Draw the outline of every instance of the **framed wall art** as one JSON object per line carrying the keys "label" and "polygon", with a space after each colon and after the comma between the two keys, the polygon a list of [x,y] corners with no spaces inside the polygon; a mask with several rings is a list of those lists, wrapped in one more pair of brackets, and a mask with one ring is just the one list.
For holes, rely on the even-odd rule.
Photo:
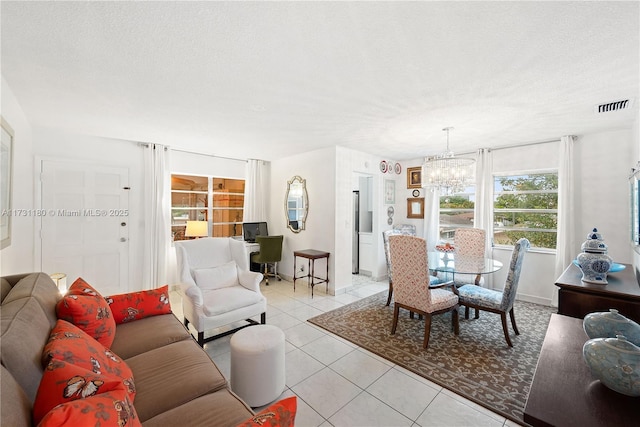
{"label": "framed wall art", "polygon": [[407,198],[407,218],[421,219],[424,218],[424,198]]}
{"label": "framed wall art", "polygon": [[0,248],[4,248],[10,245],[11,241],[11,223],[12,217],[11,213],[12,205],[12,181],[13,159],[13,148],[14,132],[4,118],[0,117],[1,130],[0,163],[0,235]]}
{"label": "framed wall art", "polygon": [[384,181],[384,204],[394,204],[395,202],[395,181],[386,179]]}
{"label": "framed wall art", "polygon": [[422,167],[412,167],[407,169],[407,188],[421,188],[421,181]]}

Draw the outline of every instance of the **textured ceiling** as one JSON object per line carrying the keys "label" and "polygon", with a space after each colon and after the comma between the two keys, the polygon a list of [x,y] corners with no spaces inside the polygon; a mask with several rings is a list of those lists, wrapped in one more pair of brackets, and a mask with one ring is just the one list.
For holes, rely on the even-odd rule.
{"label": "textured ceiling", "polygon": [[[1,1],[1,72],[33,125],[107,137],[169,144],[175,147],[231,157],[273,159],[326,146],[341,145],[396,160],[410,159],[443,151],[447,142],[441,128],[452,125],[451,148],[457,152],[557,138],[567,134],[579,134],[629,127],[638,114],[639,72],[639,2],[19,2]],[[633,98],[632,110],[603,114],[594,113],[595,104]]]}

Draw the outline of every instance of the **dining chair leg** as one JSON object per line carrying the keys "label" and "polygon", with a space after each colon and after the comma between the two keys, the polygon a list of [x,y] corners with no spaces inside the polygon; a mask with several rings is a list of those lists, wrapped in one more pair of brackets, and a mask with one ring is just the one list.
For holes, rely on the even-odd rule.
{"label": "dining chair leg", "polygon": [[501,314],[500,312],[501,318],[501,320],[505,337],[508,346],[513,347],[513,345],[511,341],[509,336],[509,332],[507,327],[506,312],[502,312]]}
{"label": "dining chair leg", "polygon": [[452,324],[454,332],[455,335],[459,335],[459,319],[458,306],[456,306],[452,311]]}
{"label": "dining chair leg", "polygon": [[428,348],[429,338],[430,338],[431,320],[432,315],[428,313],[424,315],[425,319],[425,328],[424,337],[423,348],[426,349]]}
{"label": "dining chair leg", "polygon": [[390,280],[389,285],[388,297],[387,299],[386,306],[388,306],[390,305],[393,293],[393,287],[391,282]]}
{"label": "dining chair leg", "polygon": [[465,306],[465,319],[469,319],[469,307],[467,306]]}
{"label": "dining chair leg", "polygon": [[474,318],[477,319],[479,319],[479,309],[477,308],[475,308],[475,314]]}
{"label": "dining chair leg", "polygon": [[514,311],[513,307],[512,307],[509,313],[510,315],[511,323],[513,328],[516,335],[518,335],[520,334],[517,328],[515,318]]}
{"label": "dining chair leg", "polygon": [[394,304],[394,315],[393,319],[392,326],[391,334],[395,334],[397,326],[399,313],[399,308],[398,304]]}

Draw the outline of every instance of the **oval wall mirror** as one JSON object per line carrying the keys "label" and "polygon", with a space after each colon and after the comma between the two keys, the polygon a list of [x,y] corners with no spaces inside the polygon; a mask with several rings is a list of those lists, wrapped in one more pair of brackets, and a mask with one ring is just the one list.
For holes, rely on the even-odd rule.
{"label": "oval wall mirror", "polygon": [[285,198],[285,214],[288,228],[295,233],[298,233],[304,229],[308,211],[308,196],[306,186],[306,181],[299,176],[294,176],[288,183]]}

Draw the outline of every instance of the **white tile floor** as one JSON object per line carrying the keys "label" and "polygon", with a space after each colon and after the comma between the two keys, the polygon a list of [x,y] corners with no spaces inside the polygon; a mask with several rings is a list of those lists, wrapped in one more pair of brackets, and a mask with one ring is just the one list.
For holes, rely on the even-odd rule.
{"label": "white tile floor", "polygon": [[[353,287],[349,292],[336,296],[326,295],[324,284],[315,287],[313,300],[307,284],[297,281],[295,294],[292,282],[271,280],[269,287],[262,283],[261,288],[268,301],[267,323],[278,326],[286,333],[286,389],[280,398],[296,395],[298,399],[296,427],[331,426],[429,426],[516,426],[519,425],[353,344],[308,323],[306,319],[388,289],[387,282],[374,282],[363,276],[353,276]],[[230,377],[230,335],[205,344],[205,349],[226,377]],[[182,317],[180,296],[172,291],[171,300],[173,309],[178,317]]]}

